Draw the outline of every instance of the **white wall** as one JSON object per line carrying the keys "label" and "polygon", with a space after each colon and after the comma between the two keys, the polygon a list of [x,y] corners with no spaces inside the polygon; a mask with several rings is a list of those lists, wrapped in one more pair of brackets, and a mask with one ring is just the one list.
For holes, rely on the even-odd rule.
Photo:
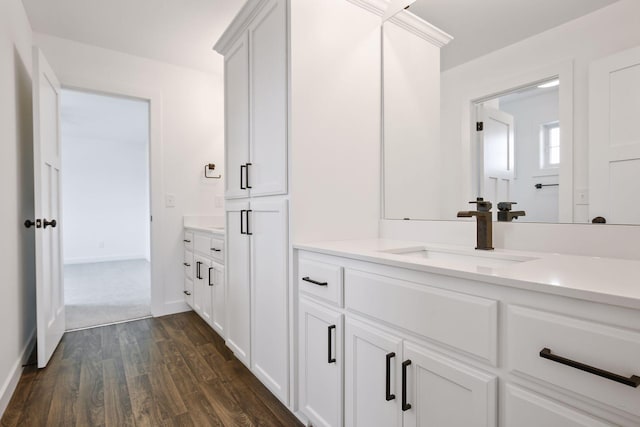
{"label": "white wall", "polygon": [[320,240],[351,239],[376,237],[380,206],[380,17],[344,0],[296,0],[291,3],[291,106],[290,159],[292,171],[291,188],[293,235],[293,242]]}
{"label": "white wall", "polygon": [[[487,87],[494,86],[503,79],[526,74],[531,70],[570,60],[574,62],[574,188],[586,188],[588,184],[588,66],[594,60],[640,44],[638,21],[640,14],[640,3],[636,0],[622,0],[607,7],[558,27],[449,70],[442,74],[442,144],[445,148],[443,163],[451,166],[448,174],[444,176],[447,188],[443,195],[442,205],[448,219],[455,217],[455,212],[465,206],[470,192],[470,165],[462,163],[464,149],[461,145],[462,133],[469,132],[467,123],[462,123],[463,109],[467,108],[465,100]],[[586,206],[575,205],[574,221],[588,221]]]}
{"label": "white wall", "polygon": [[[63,196],[64,227],[63,231],[64,259],[65,264],[134,259],[149,259],[150,248],[149,233],[149,206],[148,141],[129,141],[88,138],[66,137],[63,130],[62,147],[62,162],[64,170],[62,182],[64,191]],[[145,114],[135,119],[149,123]]]}
{"label": "white wall", "polygon": [[518,218],[516,222],[549,222],[554,223],[558,221],[559,211],[558,201],[559,195],[558,187],[553,186],[536,189],[534,184],[558,184],[558,171],[540,170],[540,130],[542,125],[559,120],[559,98],[557,89],[536,93],[530,93],[509,102],[500,101],[499,109],[510,114],[514,117],[515,165],[515,177],[511,191],[511,199],[519,204],[514,206],[514,210],[526,210],[526,216]]}
{"label": "white wall", "polygon": [[2,291],[0,302],[0,404],[0,417],[4,411],[22,371],[21,366],[35,332],[35,289],[34,254],[35,250],[34,229],[27,230],[22,223],[28,218],[33,219],[33,155],[31,57],[32,33],[20,0],[0,0],[0,177],[2,201],[0,212],[0,223],[2,227],[2,237],[0,241],[0,280]]}
{"label": "white wall", "polygon": [[[152,287],[159,289],[159,293],[152,291],[152,310],[155,316],[186,309],[183,299],[183,252],[182,235],[183,215],[223,215],[223,206],[216,207],[215,196],[223,196],[223,183],[219,180],[204,179],[203,170],[206,163],[215,163],[224,178],[223,157],[223,96],[222,75],[202,72],[41,34],[34,34],[35,41],[41,48],[63,85],[81,86],[86,89],[99,88],[104,91],[152,94],[154,99],[151,108],[151,145],[160,151],[157,164],[152,154],[151,168],[153,192],[152,197],[153,227],[159,231],[158,241],[152,240],[152,262],[160,271],[152,271]],[[176,208],[166,208],[164,202],[164,193],[175,195]],[[154,119],[154,110],[161,116]]]}

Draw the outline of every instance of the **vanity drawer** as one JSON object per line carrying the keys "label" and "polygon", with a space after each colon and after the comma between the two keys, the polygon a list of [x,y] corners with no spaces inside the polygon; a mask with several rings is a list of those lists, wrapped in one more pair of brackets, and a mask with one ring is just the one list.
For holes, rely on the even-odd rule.
{"label": "vanity drawer", "polygon": [[301,258],[298,264],[298,282],[300,292],[308,294],[339,306],[343,305],[343,271],[342,266]]}
{"label": "vanity drawer", "polygon": [[[566,316],[517,306],[509,306],[507,315],[508,335],[508,366],[513,371],[525,374],[588,397],[640,417],[640,387],[631,387],[588,371],[595,368],[626,378],[631,379],[633,375],[640,376],[640,331],[629,330]],[[542,357],[543,353],[554,360]],[[578,366],[571,366],[574,362],[579,362]]]}
{"label": "vanity drawer", "polygon": [[224,240],[216,238],[210,238],[210,246],[209,250],[212,258],[220,262],[224,262]]}
{"label": "vanity drawer", "polygon": [[193,232],[185,231],[183,241],[184,241],[184,245],[186,249],[193,250],[193,244],[194,236]]}
{"label": "vanity drawer", "polygon": [[469,354],[474,355],[495,366],[497,362],[497,329],[498,301],[449,291],[420,284],[350,269],[345,269],[345,305],[347,309],[373,317],[427,338],[461,350]]}

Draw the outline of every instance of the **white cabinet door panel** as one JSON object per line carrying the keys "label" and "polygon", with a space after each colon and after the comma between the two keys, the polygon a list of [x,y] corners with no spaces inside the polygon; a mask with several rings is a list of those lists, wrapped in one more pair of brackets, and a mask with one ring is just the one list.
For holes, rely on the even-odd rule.
{"label": "white cabinet door panel", "polygon": [[248,171],[251,196],[283,194],[287,192],[287,64],[286,0],[271,0],[254,20],[249,28],[251,113],[250,114],[250,142],[251,162]]}
{"label": "white cabinet door panel", "polygon": [[225,328],[225,314],[226,310],[225,291],[225,270],[223,266],[213,263],[213,269],[212,274],[214,274],[211,281],[212,285],[212,312],[211,325],[218,334],[219,334],[224,338],[226,333]]}
{"label": "white cabinet door panel", "polygon": [[497,402],[496,398],[497,377],[474,369],[444,356],[410,343],[404,343],[404,363],[411,362],[407,367],[407,390],[406,403],[412,406],[404,412],[404,427],[431,427],[436,426],[459,427],[495,427],[497,423]]}
{"label": "white cabinet door panel", "polygon": [[287,283],[288,259],[288,232],[287,201],[251,200],[251,209],[247,217],[247,228],[251,238],[251,284],[252,306],[252,371],[272,392],[284,402],[288,400],[289,369],[288,304],[288,287]]}
{"label": "white cabinet door panel", "polygon": [[240,198],[249,196],[249,192],[246,188],[244,165],[249,161],[249,72],[248,39],[244,36],[238,40],[225,57],[225,160],[225,198]]}
{"label": "white cabinet door panel", "polygon": [[[402,414],[399,403],[401,398],[400,383],[400,368],[402,360],[402,340],[398,337],[381,332],[375,327],[353,319],[347,318],[345,328],[345,427],[377,427],[400,426],[402,422]],[[387,374],[389,379],[387,385]]]}
{"label": "white cabinet door panel", "polygon": [[305,299],[300,299],[299,308],[298,326],[299,340],[298,344],[299,366],[299,399],[300,409],[316,427],[339,427],[343,425],[343,353],[342,346],[343,334],[342,315],[335,311],[322,307]]}
{"label": "white cabinet door panel", "polygon": [[246,232],[243,216],[249,208],[249,202],[227,201],[226,206],[226,221],[227,247],[225,264],[226,268],[226,290],[227,294],[226,323],[227,329],[226,342],[240,361],[250,367],[251,333],[251,300],[250,277],[250,235],[242,234],[241,230]]}

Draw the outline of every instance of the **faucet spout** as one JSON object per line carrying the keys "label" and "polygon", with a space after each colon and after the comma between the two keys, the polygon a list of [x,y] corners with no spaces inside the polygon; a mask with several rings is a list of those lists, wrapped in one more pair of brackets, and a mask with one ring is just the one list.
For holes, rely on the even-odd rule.
{"label": "faucet spout", "polygon": [[462,217],[468,218],[473,217],[473,216],[478,214],[478,212],[474,211],[460,211],[457,213],[457,217],[461,218]]}

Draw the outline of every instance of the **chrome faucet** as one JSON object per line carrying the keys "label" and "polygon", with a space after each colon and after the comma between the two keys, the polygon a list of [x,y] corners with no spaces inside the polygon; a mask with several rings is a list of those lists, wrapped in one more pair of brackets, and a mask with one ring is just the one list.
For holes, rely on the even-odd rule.
{"label": "chrome faucet", "polygon": [[526,216],[525,211],[512,211],[512,205],[518,204],[515,202],[498,202],[498,210],[497,217],[498,221],[503,222],[511,222],[512,220],[522,216]]}
{"label": "chrome faucet", "polygon": [[493,250],[492,241],[492,213],[491,211],[492,205],[490,201],[486,201],[482,198],[478,197],[476,201],[468,202],[472,204],[477,204],[477,211],[460,211],[457,213],[457,217],[470,217],[475,216],[477,221],[477,245],[475,249],[480,250]]}

